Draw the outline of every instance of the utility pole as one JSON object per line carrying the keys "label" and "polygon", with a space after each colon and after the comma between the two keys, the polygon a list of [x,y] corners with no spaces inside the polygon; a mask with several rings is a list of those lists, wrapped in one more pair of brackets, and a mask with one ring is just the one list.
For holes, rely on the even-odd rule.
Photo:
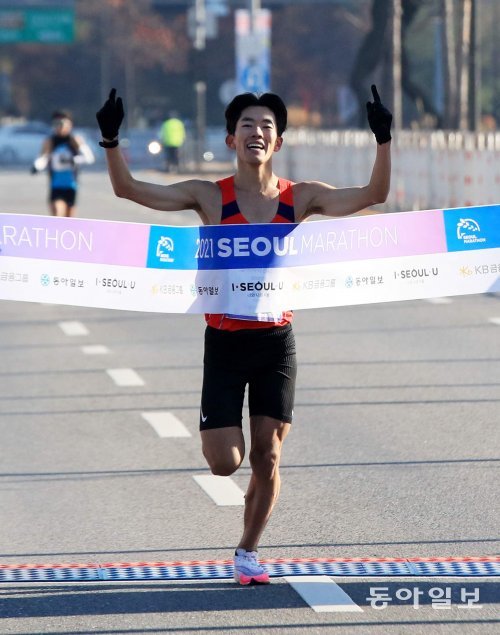
{"label": "utility pole", "polygon": [[195,22],[194,48],[200,51],[204,50],[206,45],[206,11],[205,0],[194,0],[195,2],[194,8]]}
{"label": "utility pole", "polygon": [[250,15],[250,29],[252,33],[255,29],[256,17],[261,8],[261,0],[248,0],[249,9]]}
{"label": "utility pole", "polygon": [[470,118],[469,113],[470,72],[471,66],[470,58],[471,52],[472,11],[472,0],[463,0],[461,51],[460,82],[459,87],[459,130],[465,130],[469,129]]}
{"label": "utility pole", "polygon": [[205,0],[195,0],[194,8],[195,24],[194,41],[193,45],[196,51],[195,62],[196,67],[195,72],[196,76],[194,85],[196,96],[196,161],[197,169],[200,170],[202,162],[205,145],[206,131],[206,84],[205,63],[203,54],[206,46],[207,26],[206,22],[207,18]]}
{"label": "utility pole", "polygon": [[135,126],[136,122],[136,77],[135,54],[135,48],[133,34],[133,28],[134,18],[131,5],[129,3],[126,8],[125,36],[130,44],[125,50],[124,61],[125,83],[125,96],[128,107],[125,119],[125,126],[127,130]]}
{"label": "utility pole", "polygon": [[479,129],[481,122],[481,64],[480,45],[481,41],[480,26],[481,22],[479,13],[480,9],[480,2],[473,0],[471,7],[471,20],[470,31],[471,29],[470,39],[471,43],[470,48],[470,67],[469,90],[469,129],[475,131]]}
{"label": "utility pole", "polygon": [[402,47],[401,35],[402,23],[402,5],[401,0],[393,0],[392,31],[392,74],[393,96],[393,125],[396,130],[400,130],[403,124],[402,101],[402,74],[401,69]]}
{"label": "utility pole", "polygon": [[107,39],[108,34],[107,32],[109,16],[105,6],[103,7],[99,16],[100,20],[100,103],[104,103],[108,96],[110,88],[110,57]]}
{"label": "utility pole", "polygon": [[457,68],[456,57],[455,34],[455,21],[454,0],[441,0],[441,7],[444,23],[444,75],[445,93],[444,124],[445,128],[452,129],[457,127],[457,107],[458,103],[457,94]]}

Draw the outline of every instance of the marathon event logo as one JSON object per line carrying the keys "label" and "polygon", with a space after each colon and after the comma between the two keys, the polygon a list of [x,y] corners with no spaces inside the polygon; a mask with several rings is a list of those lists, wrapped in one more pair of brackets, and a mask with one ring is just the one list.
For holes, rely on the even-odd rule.
{"label": "marathon event logo", "polygon": [[174,254],[174,241],[168,236],[161,236],[157,242],[156,255],[160,262],[165,263],[173,263],[174,261],[173,252]]}
{"label": "marathon event logo", "polygon": [[196,238],[198,237],[200,228],[196,226],[190,227],[156,226],[150,226],[149,239],[147,257],[147,267],[159,269],[198,269],[194,256],[196,251]]}
{"label": "marathon event logo", "polygon": [[[402,232],[400,225],[402,221],[399,217],[395,219],[362,219],[322,221],[302,224],[264,224],[173,227],[151,226],[148,247],[147,268],[169,268],[177,270],[214,270],[272,268],[321,264],[363,258],[390,257],[405,252],[405,246],[399,243],[401,238],[411,242],[413,232]],[[425,228],[430,227],[425,218],[414,218],[413,222],[424,222]],[[426,252],[434,239],[435,232],[430,232]],[[438,239],[438,248],[444,247],[444,236]],[[414,246],[409,249],[414,254]]]}
{"label": "marathon event logo", "polygon": [[443,211],[444,215],[448,251],[463,251],[473,249],[488,249],[500,247],[500,205],[489,205],[470,208],[447,209]]}
{"label": "marathon event logo", "polygon": [[465,243],[485,242],[486,239],[480,236],[481,229],[477,221],[471,218],[467,218],[465,219],[461,219],[457,225],[457,238],[461,240]]}

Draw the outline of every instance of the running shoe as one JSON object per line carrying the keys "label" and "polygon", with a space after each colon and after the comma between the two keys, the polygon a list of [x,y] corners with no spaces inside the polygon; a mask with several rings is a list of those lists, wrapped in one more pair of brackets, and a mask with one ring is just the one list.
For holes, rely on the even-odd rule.
{"label": "running shoe", "polygon": [[236,582],[242,585],[257,584],[270,584],[269,575],[262,565],[257,561],[257,552],[255,551],[249,552],[240,548],[236,550],[234,558],[234,578]]}

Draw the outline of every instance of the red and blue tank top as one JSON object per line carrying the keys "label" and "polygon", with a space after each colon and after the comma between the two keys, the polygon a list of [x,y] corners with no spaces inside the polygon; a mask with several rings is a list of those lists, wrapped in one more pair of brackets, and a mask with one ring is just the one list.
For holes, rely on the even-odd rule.
{"label": "red and blue tank top", "polygon": [[[283,326],[291,322],[293,317],[292,311],[283,311],[280,316],[238,316],[230,314],[206,314],[205,318],[208,325],[217,329],[233,331],[245,329],[268,328],[276,326]],[[220,224],[249,224],[248,220],[242,214],[237,203],[234,185],[234,175],[216,182],[222,192],[222,211]],[[294,183],[285,179],[278,178],[279,200],[278,209],[271,223],[295,223],[295,217],[292,187]]]}

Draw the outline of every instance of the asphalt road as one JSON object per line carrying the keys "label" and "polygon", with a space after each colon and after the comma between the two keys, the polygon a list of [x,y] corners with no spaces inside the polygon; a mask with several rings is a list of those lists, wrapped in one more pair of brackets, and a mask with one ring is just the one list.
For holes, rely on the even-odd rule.
{"label": "asphalt road", "polygon": [[[295,322],[299,367],[294,427],[284,446],[281,496],[260,548],[261,558],[456,557],[498,555],[500,538],[498,501],[500,370],[500,299],[499,295],[452,297],[446,302],[415,301],[297,312]],[[201,316],[163,315],[0,301],[0,564],[185,561],[229,558],[240,535],[242,506],[217,505],[193,478],[207,473],[197,433],[204,322]],[[0,633],[80,633],[243,633],[247,634],[400,633],[498,633],[500,595],[498,578],[358,578],[334,578],[363,612],[315,612],[282,577],[268,587],[238,588],[231,581],[74,583],[0,583]],[[189,225],[198,221],[195,213],[161,214],[115,198],[105,174],[89,172],[82,175],[80,217]],[[42,176],[0,172],[1,212],[46,214],[46,182]],[[418,607],[402,599],[376,611],[366,599],[374,586],[387,586],[393,597],[406,588],[450,587],[454,600],[449,608],[437,611],[428,598]],[[142,414],[165,411],[175,416],[190,436],[162,438]],[[464,610],[457,602],[463,589],[479,588],[481,608]],[[120,387],[108,370],[133,369],[143,384]],[[244,492],[250,475],[247,460],[231,481]],[[70,335],[62,323],[79,323],[87,334]],[[140,176],[166,183],[166,176],[151,172]]]}

